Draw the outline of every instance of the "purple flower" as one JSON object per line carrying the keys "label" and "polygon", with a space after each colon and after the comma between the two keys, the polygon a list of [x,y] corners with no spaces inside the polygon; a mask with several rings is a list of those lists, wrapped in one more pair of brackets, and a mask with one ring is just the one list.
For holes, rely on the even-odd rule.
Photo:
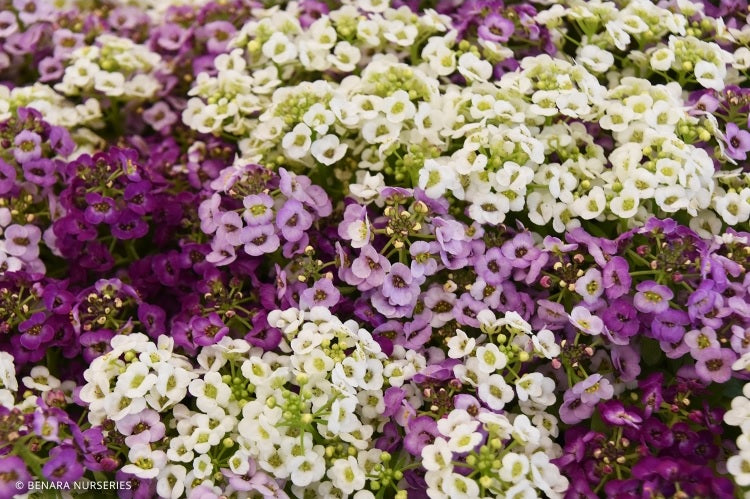
{"label": "purple flower", "polygon": [[725,383],[731,378],[732,374],[731,366],[737,359],[737,354],[729,348],[722,348],[710,347],[692,353],[696,361],[695,369],[696,373],[703,381],[708,382]]}
{"label": "purple flower", "polygon": [[274,201],[272,197],[264,193],[248,195],[243,200],[243,205],[245,209],[242,216],[249,226],[253,226],[264,225],[272,221],[274,213],[273,210]]}
{"label": "purple flower", "polygon": [[650,332],[652,337],[660,341],[666,341],[672,343],[679,342],[683,337],[685,333],[685,326],[690,323],[688,314],[681,310],[675,309],[669,309],[664,312],[655,316],[651,324]]}
{"label": "purple flower", "polygon": [[622,257],[616,256],[607,262],[603,270],[602,278],[607,298],[611,299],[615,299],[629,292],[632,281],[629,271],[628,262]]}
{"label": "purple flower", "polygon": [[123,193],[123,198],[126,202],[127,207],[133,212],[140,215],[144,215],[152,211],[156,203],[153,196],[151,195],[152,187],[151,183],[145,180],[129,183],[126,187]]}
{"label": "purple flower", "polygon": [[311,227],[313,219],[312,215],[306,210],[301,202],[295,199],[288,199],[279,210],[276,219],[276,226],[280,229],[283,236],[286,240],[292,242],[299,241],[304,236],[306,231]]}
{"label": "purple flower", "polygon": [[634,336],[638,332],[640,325],[637,319],[637,312],[628,298],[623,297],[616,299],[609,304],[609,307],[604,308],[601,312],[601,317],[613,340],[618,339],[624,339],[626,343],[628,338]]}
{"label": "purple flower", "polygon": [[264,254],[272,253],[279,248],[280,241],[273,225],[268,224],[259,226],[250,226],[242,228],[242,239],[247,241],[244,246],[244,250],[248,255],[257,256]]}
{"label": "purple flower", "polygon": [[11,256],[15,256],[23,260],[32,260],[38,257],[39,253],[39,249],[38,244],[41,238],[41,231],[36,225],[22,225],[12,224],[5,231],[5,252]]}
{"label": "purple flower", "polygon": [[218,227],[216,232],[215,239],[224,243],[224,241],[233,246],[238,246],[246,243],[248,240],[242,231],[243,223],[238,213],[231,211],[225,212],[220,215],[217,222]]}
{"label": "purple flower", "polygon": [[36,133],[29,130],[24,130],[15,137],[14,142],[15,147],[13,150],[13,154],[16,160],[20,165],[30,160],[37,159],[41,156],[41,137]]}
{"label": "purple flower", "polygon": [[163,101],[159,101],[143,112],[143,120],[152,127],[155,131],[163,131],[175,123],[179,117],[172,111],[167,103]]}
{"label": "purple flower", "polygon": [[138,319],[141,323],[150,337],[155,338],[166,332],[165,323],[166,315],[164,310],[160,307],[143,302],[139,305],[137,313]]}
{"label": "purple flower", "polygon": [[88,205],[84,212],[84,219],[88,222],[95,225],[102,223],[106,223],[111,224],[118,219],[119,214],[116,210],[115,202],[112,198],[103,196],[97,192],[86,193],[85,200]]}
{"label": "purple flower", "polygon": [[[23,460],[17,456],[4,456],[0,458],[0,498],[11,498],[27,492],[28,488],[28,482],[31,481],[31,476]],[[20,488],[15,484],[21,483]]]}
{"label": "purple flower", "polygon": [[595,407],[593,404],[584,404],[579,396],[572,392],[572,390],[569,390],[564,393],[563,402],[559,410],[560,419],[567,424],[576,424],[588,418],[593,414]]}
{"label": "purple flower", "polygon": [[117,429],[121,434],[126,436],[125,441],[126,445],[130,447],[139,444],[147,444],[158,441],[164,437],[165,433],[165,426],[161,421],[160,414],[151,409],[147,409],[139,413],[128,415],[116,422]]}
{"label": "purple flower", "polygon": [[403,441],[404,449],[414,456],[420,456],[423,448],[433,443],[436,437],[440,436],[436,421],[431,416],[420,416],[410,420],[407,429],[406,434]]}
{"label": "purple flower", "polygon": [[626,382],[635,381],[641,372],[639,352],[633,346],[613,346],[611,353],[611,359],[616,374],[619,381]]}
{"label": "purple flower", "polygon": [[46,479],[52,482],[74,482],[80,479],[83,475],[83,467],[79,461],[77,453],[72,446],[65,445],[53,448],[50,452],[50,458],[44,465],[42,469],[43,474]]}
{"label": "purple flower", "polygon": [[727,147],[726,151],[728,156],[736,160],[745,160],[747,156],[747,152],[750,151],[750,132],[746,130],[740,130],[737,124],[733,122],[729,122],[726,126],[726,131],[725,136]]}
{"label": "purple flower", "polygon": [[665,424],[655,417],[650,417],[643,422],[641,434],[643,439],[646,443],[659,449],[669,448],[674,443],[674,435]]}
{"label": "purple flower", "polygon": [[149,226],[139,215],[128,209],[121,211],[120,215],[115,223],[111,225],[111,229],[112,235],[118,239],[123,240],[137,239],[146,235],[149,230]]}
{"label": "purple flower", "polygon": [[717,339],[716,331],[709,327],[704,327],[699,330],[692,330],[684,335],[684,342],[690,349],[693,354],[701,350],[709,348],[720,348],[721,346]]}
{"label": "purple flower", "polygon": [[390,262],[369,244],[362,247],[360,254],[352,263],[351,268],[352,274],[362,281],[356,287],[361,291],[365,291],[382,285],[385,281],[386,273],[390,271],[391,267]]}
{"label": "purple flower", "polygon": [[672,290],[666,286],[658,284],[654,281],[644,281],[636,286],[637,292],[634,297],[634,305],[640,312],[657,314],[665,312],[669,307],[669,302],[674,296]]}
{"label": "purple flower", "polygon": [[0,38],[7,38],[13,34],[18,31],[18,23],[15,15],[12,10],[4,10],[0,12]]}
{"label": "purple flower", "polygon": [[113,331],[103,329],[95,331],[82,333],[80,337],[80,343],[83,348],[82,354],[85,361],[89,363],[93,361],[97,357],[112,350],[110,343],[111,339],[116,335]]}
{"label": "purple flower", "polygon": [[604,378],[601,374],[596,373],[577,383],[571,388],[571,392],[580,398],[582,403],[588,405],[595,405],[601,400],[606,400],[612,398],[614,390],[608,379]]}
{"label": "purple flower", "polygon": [[483,279],[487,283],[496,287],[502,285],[504,281],[510,277],[513,268],[511,264],[503,255],[501,248],[495,247],[488,250],[477,258],[475,264],[475,268],[477,275]]}
{"label": "purple flower", "polygon": [[207,317],[195,317],[190,321],[190,325],[193,331],[193,340],[196,345],[206,346],[216,344],[225,336],[229,333],[229,329],[224,323],[219,315],[215,312],[211,312]]}
{"label": "purple flower", "polygon": [[527,268],[540,256],[541,252],[535,245],[533,238],[530,232],[522,232],[511,239],[502,245],[502,254],[510,263],[515,268]]}
{"label": "purple flower", "polygon": [[608,423],[617,426],[630,426],[637,429],[642,421],[641,417],[638,413],[631,409],[626,409],[619,400],[610,400],[599,404],[598,408],[603,420]]}
{"label": "purple flower", "polygon": [[432,256],[432,249],[430,244],[424,241],[417,241],[412,243],[409,249],[410,255],[412,256],[411,267],[412,274],[416,277],[427,276],[433,275],[437,270],[437,262]]}
{"label": "purple flower", "polygon": [[515,28],[513,21],[510,20],[497,13],[492,13],[487,16],[477,30],[477,35],[482,39],[497,43],[503,43],[507,42],[514,32]]}
{"label": "purple flower", "polygon": [[323,278],[316,281],[313,287],[307,289],[300,294],[300,307],[307,309],[312,309],[313,307],[320,306],[330,308],[337,304],[341,297],[340,293],[331,280]]}
{"label": "purple flower", "polygon": [[60,441],[58,437],[59,423],[58,419],[53,416],[47,416],[41,411],[35,411],[34,413],[32,426],[35,434],[40,436],[47,441],[58,442]]}
{"label": "purple flower", "polygon": [[394,263],[387,275],[382,287],[382,295],[387,298],[390,303],[396,306],[406,306],[414,303],[419,292],[420,283],[411,273],[409,267],[401,263]]}
{"label": "purple flower", "polygon": [[17,175],[16,169],[11,165],[10,165],[0,158],[0,195],[6,194],[14,188]]}
{"label": "purple flower", "polygon": [[51,341],[54,336],[55,332],[51,325],[45,323],[46,319],[46,312],[36,312],[28,319],[20,323],[18,327],[19,332],[23,333],[20,338],[21,345],[30,350],[37,350],[41,345]]}

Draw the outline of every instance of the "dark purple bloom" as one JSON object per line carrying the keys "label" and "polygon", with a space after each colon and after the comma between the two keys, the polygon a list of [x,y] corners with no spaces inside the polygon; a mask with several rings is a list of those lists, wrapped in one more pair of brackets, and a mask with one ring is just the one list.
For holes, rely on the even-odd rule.
{"label": "dark purple bloom", "polygon": [[166,314],[162,308],[157,306],[144,303],[139,304],[137,313],[138,319],[144,327],[146,332],[150,337],[155,338],[166,332],[165,323]]}
{"label": "dark purple bloom", "polygon": [[629,292],[632,281],[630,274],[627,260],[619,256],[616,256],[607,262],[603,270],[603,284],[606,291],[607,298],[614,299],[619,297]]}
{"label": "dark purple bloom", "polygon": [[431,416],[420,416],[410,420],[408,426],[403,442],[405,450],[414,456],[420,456],[423,448],[434,442],[435,438],[440,435],[439,431],[437,427],[437,423]]}
{"label": "dark purple bloom", "polygon": [[147,181],[143,180],[137,182],[129,183],[125,188],[123,196],[128,208],[133,212],[140,215],[144,215],[153,210],[155,203],[154,197],[151,194],[152,184]]}
{"label": "dark purple bloom", "polygon": [[616,299],[610,303],[609,307],[604,308],[600,313],[604,324],[614,338],[618,338],[627,339],[637,334],[640,324],[637,319],[637,311],[626,297]]}
{"label": "dark purple bloom", "polygon": [[91,224],[96,225],[103,223],[111,224],[118,219],[119,214],[116,210],[115,202],[112,198],[103,196],[97,192],[91,192],[86,195],[85,200],[88,205],[84,212],[84,219]]}
{"label": "dark purple bloom", "polygon": [[111,225],[112,235],[118,239],[123,240],[137,239],[146,235],[149,230],[148,224],[138,215],[130,210],[125,210],[120,213],[120,215],[115,223]]}
{"label": "dark purple bloom", "polygon": [[729,157],[736,160],[742,160],[746,159],[748,150],[750,152],[750,132],[746,130],[740,130],[737,124],[733,122],[729,122],[726,126],[725,138],[727,147],[726,152]]}
{"label": "dark purple bloom", "polygon": [[105,329],[89,332],[84,332],[80,337],[80,343],[83,348],[82,354],[85,361],[90,363],[97,357],[112,350],[110,343],[111,339],[116,335],[113,331]]}
{"label": "dark purple bloom", "polygon": [[599,404],[598,408],[603,420],[610,424],[618,426],[630,426],[637,429],[642,421],[641,417],[635,410],[625,408],[619,400],[611,400]]}
{"label": "dark purple bloom", "polygon": [[229,332],[229,328],[225,325],[220,316],[216,312],[212,312],[206,317],[195,317],[190,321],[190,325],[193,331],[193,340],[196,345],[206,346],[216,344]]}
{"label": "dark purple bloom", "polygon": [[645,443],[660,449],[668,448],[674,443],[674,435],[668,426],[655,417],[650,417],[643,422],[641,434]]}
{"label": "dark purple bloom", "polygon": [[654,281],[644,281],[636,286],[637,292],[634,297],[634,305],[640,311],[646,313],[652,313],[657,314],[665,312],[669,307],[669,302],[674,296],[672,290],[666,286],[658,284]]}
{"label": "dark purple bloom", "polygon": [[46,316],[45,312],[36,312],[28,319],[20,323],[18,327],[19,332],[23,333],[20,338],[21,345],[30,350],[38,349],[42,345],[50,341],[54,336],[55,332],[51,325],[46,323]]}

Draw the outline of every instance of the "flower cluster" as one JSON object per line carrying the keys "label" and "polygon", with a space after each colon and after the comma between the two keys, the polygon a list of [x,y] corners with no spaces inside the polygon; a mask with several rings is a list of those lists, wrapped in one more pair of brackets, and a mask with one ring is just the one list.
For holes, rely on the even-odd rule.
{"label": "flower cluster", "polygon": [[316,497],[391,498],[739,497],[750,492],[750,167],[750,31],[745,0],[586,1],[321,0],[62,1],[0,0],[0,499],[34,493],[29,484],[90,490],[93,482],[117,483],[120,498]]}

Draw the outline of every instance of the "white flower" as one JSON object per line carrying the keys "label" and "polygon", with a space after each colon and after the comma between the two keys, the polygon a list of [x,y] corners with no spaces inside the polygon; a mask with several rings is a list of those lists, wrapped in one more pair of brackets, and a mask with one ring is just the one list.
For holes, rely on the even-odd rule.
{"label": "white flower", "polygon": [[94,88],[98,91],[112,97],[117,97],[122,95],[124,91],[125,79],[124,74],[117,72],[98,71],[94,76]]}
{"label": "white flower", "polygon": [[478,82],[487,81],[492,75],[492,66],[488,61],[479,59],[477,56],[470,52],[466,52],[460,56],[458,62],[458,70],[464,78],[470,82]]}
{"label": "white flower", "polygon": [[675,54],[669,47],[661,47],[652,53],[649,61],[652,69],[659,71],[668,71],[671,67],[675,60]]}
{"label": "white flower", "polygon": [[720,91],[724,89],[725,83],[724,79],[726,75],[726,68],[704,60],[700,60],[695,65],[694,72],[697,82],[704,87]]}
{"label": "white flower", "polygon": [[735,482],[741,487],[745,487],[750,485],[750,452],[744,451],[732,456],[728,459],[726,464],[727,470],[732,476]]}
{"label": "white flower", "polygon": [[459,359],[470,355],[473,351],[476,345],[476,340],[473,338],[469,338],[463,330],[457,329],[456,331],[456,335],[447,340],[447,344],[449,348],[448,357],[455,359]]}
{"label": "white flower", "polygon": [[540,353],[547,359],[552,359],[558,356],[561,350],[559,345],[556,342],[555,337],[553,332],[547,329],[542,329],[536,334],[532,336],[532,342],[535,350]]}
{"label": "white flower", "polygon": [[329,166],[343,158],[348,146],[340,143],[338,136],[330,134],[313,141],[310,151],[313,157],[319,162]]}
{"label": "white flower", "polygon": [[609,206],[612,213],[623,219],[629,219],[634,217],[638,211],[640,201],[638,191],[632,187],[625,188],[616,196],[611,200]]}
{"label": "white flower", "polygon": [[479,369],[483,372],[490,374],[494,373],[497,370],[504,368],[507,364],[507,357],[504,353],[499,351],[497,345],[491,343],[477,348],[476,355],[479,362]]}
{"label": "white flower", "polygon": [[18,390],[18,386],[15,374],[14,358],[9,352],[0,352],[0,388],[6,388],[14,392]]}
{"label": "white flower", "polygon": [[303,122],[318,134],[322,135],[327,133],[330,125],[333,124],[335,120],[335,116],[333,112],[320,103],[314,103],[303,116]]}
{"label": "white flower", "polygon": [[231,393],[231,388],[222,382],[221,375],[217,372],[210,372],[205,374],[203,379],[196,379],[191,381],[189,385],[189,392],[196,397],[196,404],[200,410],[207,412],[218,405],[220,407],[227,407]]}
{"label": "white flower", "polygon": [[159,473],[156,489],[159,497],[173,499],[177,499],[181,497],[185,490],[185,480],[187,472],[184,466],[180,465],[170,464]]}
{"label": "white flower", "polygon": [[337,43],[332,53],[327,56],[328,63],[330,63],[340,71],[345,72],[351,72],[356,68],[356,64],[361,60],[361,54],[360,49],[346,41],[342,41]]}
{"label": "white flower", "polygon": [[132,474],[143,479],[149,479],[157,477],[166,464],[166,456],[164,452],[159,450],[152,450],[148,444],[137,444],[131,448],[128,454],[128,459],[130,464],[125,465],[122,469],[123,472]]}
{"label": "white flower", "polygon": [[326,476],[332,481],[333,485],[346,494],[349,495],[361,489],[365,486],[366,480],[365,474],[354,457],[350,456],[346,459],[338,459],[334,461],[332,466],[327,471]]}
{"label": "white flower", "polygon": [[531,398],[536,398],[541,396],[543,392],[542,382],[544,377],[541,373],[536,372],[532,373],[527,373],[521,376],[515,383],[517,396],[520,401],[525,401]]}
{"label": "white flower", "polygon": [[475,499],[481,496],[478,484],[472,479],[457,473],[452,473],[444,479],[442,485],[442,489],[445,494],[452,499]]}
{"label": "white flower", "polygon": [[325,448],[321,445],[317,445],[307,450],[303,456],[296,456],[290,459],[290,467],[292,470],[290,478],[293,484],[300,487],[304,487],[309,485],[322,479],[326,471],[326,464],[324,456]]}
{"label": "white flower", "polygon": [[210,456],[203,454],[194,459],[192,466],[193,471],[196,478],[208,478],[211,474],[213,470],[213,467]]}
{"label": "white flower", "polygon": [[49,370],[44,366],[36,366],[31,369],[29,376],[22,378],[22,382],[27,388],[43,392],[58,388],[61,384],[58,379],[50,375]]}
{"label": "white flower", "polygon": [[501,480],[515,484],[524,479],[530,470],[530,463],[527,455],[510,452],[503,457],[502,461],[502,465],[498,473]]}
{"label": "white flower", "polygon": [[300,123],[295,126],[293,130],[287,133],[282,140],[282,146],[286,155],[291,158],[295,159],[299,159],[305,156],[308,152],[312,143],[311,136],[312,130],[304,123]]}
{"label": "white flower", "polygon": [[438,471],[452,468],[451,459],[452,461],[452,452],[448,445],[448,442],[442,437],[437,437],[433,443],[424,447],[421,453],[422,460],[422,464],[427,471]]}
{"label": "white flower", "polygon": [[447,158],[441,161],[434,159],[427,159],[419,173],[418,186],[424,190],[427,196],[436,199],[444,195],[447,189],[451,189],[460,185],[456,176],[455,171],[447,164]]}
{"label": "white flower", "polygon": [[382,104],[382,108],[388,121],[394,123],[400,123],[413,117],[416,112],[416,108],[409,98],[409,94],[403,90],[398,90],[384,99]]}
{"label": "white flower", "polygon": [[477,427],[476,421],[471,421],[471,422],[460,424],[455,426],[450,433],[450,437],[448,444],[450,451],[458,453],[464,453],[472,450],[482,441],[482,434],[475,431]]}
{"label": "white flower", "polygon": [[595,45],[589,44],[581,48],[578,58],[578,62],[582,64],[588,69],[593,72],[600,73],[604,73],[611,67],[614,62],[614,56],[610,52]]}
{"label": "white flower", "polygon": [[595,218],[601,214],[606,207],[606,199],[605,194],[602,188],[598,186],[591,189],[588,194],[586,194],[573,201],[573,208],[578,215],[585,220],[589,220]]}
{"label": "white flower", "polygon": [[481,400],[487,404],[487,406],[494,410],[501,410],[505,405],[513,399],[514,393],[512,389],[505,381],[502,375],[498,374],[492,374],[485,379],[480,384],[478,390],[478,395]]}
{"label": "white flower", "polygon": [[295,59],[297,55],[297,48],[284,33],[276,30],[271,36],[262,46],[262,50],[263,54],[277,64],[284,64]]}

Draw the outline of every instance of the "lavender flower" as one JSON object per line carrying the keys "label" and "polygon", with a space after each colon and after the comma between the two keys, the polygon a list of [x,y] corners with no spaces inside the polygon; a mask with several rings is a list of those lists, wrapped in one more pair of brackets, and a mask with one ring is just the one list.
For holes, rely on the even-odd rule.
{"label": "lavender flower", "polygon": [[636,286],[637,292],[634,297],[634,305],[640,312],[657,314],[665,312],[669,307],[669,302],[674,296],[672,290],[665,286],[652,281],[644,281]]}

